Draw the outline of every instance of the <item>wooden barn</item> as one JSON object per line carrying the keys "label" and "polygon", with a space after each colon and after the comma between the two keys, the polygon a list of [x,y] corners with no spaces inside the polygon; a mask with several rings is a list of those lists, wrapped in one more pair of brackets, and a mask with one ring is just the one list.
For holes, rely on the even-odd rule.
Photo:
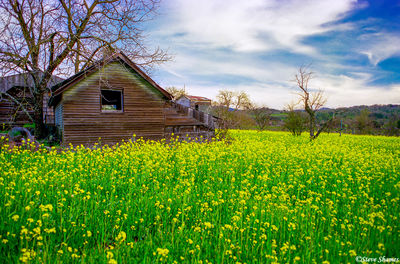
{"label": "wooden barn", "polygon": [[72,144],[77,145],[81,144],[92,145],[100,140],[104,144],[113,144],[122,140],[129,140],[133,136],[156,140],[171,137],[172,133],[181,137],[200,137],[209,138],[214,135],[214,124],[212,116],[200,111],[174,103],[170,94],[163,89],[147,75],[126,56],[122,53],[117,53],[100,61],[58,84],[52,87],[53,95],[48,104],[55,109],[55,124],[58,128],[64,145]]}
{"label": "wooden barn", "polygon": [[[33,116],[32,99],[32,95],[30,91],[34,83],[31,75],[26,73],[7,76],[0,79],[0,123],[1,129],[17,126],[22,126],[28,123],[32,123],[27,114]],[[43,110],[43,119],[44,123],[50,125],[54,124],[54,112],[52,108],[48,106],[48,101],[51,94],[47,93],[44,95]],[[50,87],[64,80],[63,79],[53,75],[49,83],[49,87]],[[16,103],[13,98],[22,103],[26,111],[23,111],[21,105]],[[41,78],[42,72],[35,74],[35,78]]]}
{"label": "wooden barn", "polygon": [[204,112],[208,112],[211,106],[211,99],[205,97],[189,95],[183,95],[176,100],[177,103],[185,106],[193,108],[196,110],[202,111]]}

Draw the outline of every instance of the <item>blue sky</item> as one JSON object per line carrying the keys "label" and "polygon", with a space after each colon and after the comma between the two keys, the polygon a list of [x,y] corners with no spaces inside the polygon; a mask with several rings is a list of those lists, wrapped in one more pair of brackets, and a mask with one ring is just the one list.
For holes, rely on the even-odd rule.
{"label": "blue sky", "polygon": [[310,0],[248,0],[244,1],[230,0],[164,0],[161,4],[158,15],[148,26],[148,40],[151,45],[160,46],[174,56],[173,60],[159,66],[151,76],[163,87],[173,86],[181,88],[185,85],[187,92],[193,95],[205,96],[214,99],[219,90],[225,89],[240,91],[246,91],[257,104],[281,109],[288,103],[296,100],[296,87],[293,81],[294,75],[300,66],[311,64],[310,68],[315,74],[310,87],[323,90],[328,100],[326,106],[331,107],[352,106],[350,105],[400,103],[400,0],[338,0],[332,1]]}

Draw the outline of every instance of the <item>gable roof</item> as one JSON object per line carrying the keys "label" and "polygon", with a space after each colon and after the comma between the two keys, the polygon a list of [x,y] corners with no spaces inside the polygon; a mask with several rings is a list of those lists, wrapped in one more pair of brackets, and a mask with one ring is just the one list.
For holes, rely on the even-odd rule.
{"label": "gable roof", "polygon": [[[33,87],[34,83],[33,76],[32,78],[32,73],[30,73],[24,72],[26,73],[20,73],[3,77],[0,78],[0,92],[6,92],[10,90],[15,87]],[[59,77],[55,75],[52,75],[49,82],[48,83],[47,87],[49,88],[64,80],[64,79]],[[34,74],[36,78],[42,78],[42,77],[44,73],[42,72],[35,72],[37,73],[33,73]]]}
{"label": "gable roof", "polygon": [[188,95],[185,95],[181,96],[181,97],[176,100],[178,100],[183,97],[185,97],[189,99],[191,101],[202,102],[211,101],[211,99],[205,97],[197,96]]}
{"label": "gable roof", "polygon": [[55,98],[59,97],[62,93],[74,84],[85,78],[87,74],[95,72],[99,69],[99,65],[105,66],[106,65],[113,62],[118,62],[122,63],[126,65],[138,74],[152,86],[158,90],[167,99],[172,100],[172,96],[167,91],[162,88],[124,54],[122,52],[118,52],[106,58],[100,60],[83,70],[63,81],[53,86],[51,89],[53,91],[53,95],[49,101],[49,105],[54,105],[56,101]]}

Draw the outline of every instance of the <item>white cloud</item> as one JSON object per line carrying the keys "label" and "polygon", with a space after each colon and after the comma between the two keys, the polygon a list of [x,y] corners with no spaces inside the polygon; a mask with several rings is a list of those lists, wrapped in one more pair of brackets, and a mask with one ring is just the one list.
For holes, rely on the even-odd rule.
{"label": "white cloud", "polygon": [[177,34],[181,34],[182,41],[187,45],[205,45],[216,48],[221,47],[227,47],[240,52],[253,52],[277,49],[287,49],[298,53],[315,54],[315,50],[310,46],[302,44],[301,40],[305,37],[335,29],[340,30],[348,29],[348,24],[335,25],[331,24],[355,7],[356,0],[341,0],[331,1],[309,0],[302,1],[294,0],[283,1],[277,0],[249,0],[245,1],[227,0],[223,1],[207,0],[200,1],[194,0],[177,0],[169,2],[169,9],[172,13],[169,17],[169,21],[165,23],[158,33],[170,36]]}
{"label": "white cloud", "polygon": [[[297,89],[295,83],[290,81],[297,69],[293,68],[286,68],[281,66],[273,67],[268,67],[264,69],[257,69],[257,67],[245,66],[238,70],[237,74],[249,76],[249,71],[254,78],[255,82],[249,83],[241,83],[228,85],[224,83],[217,83],[198,81],[194,79],[186,79],[186,89],[190,94],[206,96],[214,100],[219,90],[225,89],[239,91],[246,91],[250,96],[252,100],[261,105],[265,105],[272,108],[283,109],[287,103],[297,100]],[[400,85],[394,85],[378,86],[369,84],[374,78],[372,74],[361,72],[351,72],[350,75],[333,75],[316,72],[315,78],[310,83],[310,87],[323,90],[328,100],[326,106],[334,108],[358,105],[387,104],[400,104]],[[214,74],[217,75],[223,72],[223,63],[208,71],[201,74],[210,74],[215,70]],[[182,87],[184,81],[178,80],[172,83],[163,84],[167,86],[173,86]],[[266,81],[266,79],[275,80],[274,82]]]}
{"label": "white cloud", "polygon": [[314,88],[315,87],[323,89],[328,99],[327,106],[335,108],[340,107],[344,107],[356,105],[388,104],[400,104],[400,85],[384,85],[380,86],[368,84],[374,79],[373,75],[363,72],[359,72],[357,73],[352,73],[353,77],[346,75],[322,75],[314,80],[313,81]]}
{"label": "white cloud", "polygon": [[[295,85],[291,80],[297,71],[298,61],[286,53],[306,54],[298,60],[314,58],[317,62],[311,66],[317,73],[312,85],[317,88],[323,88],[328,98],[327,107],[333,107],[381,103],[400,103],[400,86],[375,86],[370,84],[374,79],[374,74],[362,65],[341,63],[340,55],[318,54],[313,47],[302,42],[307,37],[333,30],[348,30],[361,25],[348,23],[335,23],[356,8],[366,8],[355,0],[343,0],[331,1],[309,0],[300,1],[294,0],[249,0],[245,1],[225,0],[172,0],[168,2],[167,16],[152,34],[156,36],[162,45],[170,46],[175,54],[175,61],[162,65],[164,74],[169,73],[159,80],[161,85],[182,87],[185,83],[188,93],[205,96],[214,99],[220,89],[247,91],[253,100],[266,106],[281,109],[295,98]],[[355,51],[370,55],[371,62],[376,63],[398,52],[400,48],[394,45],[400,42],[394,35],[384,34],[376,36],[364,34],[365,41]],[[343,73],[338,75],[328,74],[323,71]],[[349,49],[355,50],[352,45]],[[285,51],[283,56],[280,50]]]}
{"label": "white cloud", "polygon": [[366,55],[371,63],[375,66],[380,62],[384,60],[393,56],[400,55],[400,36],[392,33],[378,32],[380,33],[365,34],[360,37],[361,42],[360,52],[361,53]]}
{"label": "white cloud", "polygon": [[247,58],[244,56],[236,56],[232,55],[229,59],[222,56],[215,56],[210,58],[182,53],[183,54],[178,54],[173,62],[166,63],[161,66],[164,70],[183,80],[189,76],[187,75],[194,75],[203,77],[205,79],[212,79],[219,76],[228,75],[234,76],[238,78],[244,78],[253,80],[255,82],[267,82],[273,80],[276,82],[286,82],[293,79],[293,75],[297,69],[282,62],[273,62],[271,61],[267,63],[253,58]]}

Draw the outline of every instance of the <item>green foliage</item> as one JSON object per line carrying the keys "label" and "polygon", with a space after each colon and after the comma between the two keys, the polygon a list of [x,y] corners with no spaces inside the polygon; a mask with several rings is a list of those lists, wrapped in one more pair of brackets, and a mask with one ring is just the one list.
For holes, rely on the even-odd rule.
{"label": "green foliage", "polygon": [[392,115],[392,116],[389,120],[385,125],[384,127],[385,131],[385,134],[389,136],[399,136],[400,134],[400,117],[396,116],[397,115]]}
{"label": "green foliage", "polygon": [[35,124],[33,123],[27,123],[29,124],[24,124],[23,127],[28,128],[33,128],[34,129],[35,128]]}
{"label": "green foliage", "polygon": [[[374,105],[370,106],[358,106],[334,109],[323,108],[316,113],[316,117],[317,123],[322,124],[326,123],[335,114],[335,119],[327,125],[326,131],[331,132],[335,132],[340,131],[340,125],[342,122],[342,132],[345,133],[370,134],[381,135],[389,135],[387,128],[393,124],[389,124],[389,123],[393,117],[397,117],[399,121],[396,125],[400,130],[400,105]],[[271,110],[276,112],[271,114],[271,120],[276,119],[277,128],[281,127],[282,130],[284,123],[284,118],[286,115],[286,111]],[[367,126],[362,125],[359,127],[356,121],[363,112],[364,111],[369,111],[368,118]],[[391,135],[397,135],[396,133]]]}
{"label": "green foliage", "polygon": [[366,134],[370,133],[372,126],[372,121],[369,116],[370,115],[370,111],[367,109],[362,109],[360,113],[356,118],[355,121],[355,126],[357,130],[358,130],[360,134]]}
{"label": "green foliage", "polygon": [[267,109],[263,108],[253,108],[251,111],[252,116],[255,122],[256,126],[258,130],[264,130],[268,127],[270,120],[271,114]]}
{"label": "green foliage", "polygon": [[300,136],[302,133],[306,128],[306,118],[302,112],[298,111],[295,111],[291,110],[293,111],[288,111],[286,119],[284,121],[284,127],[295,136]]}
{"label": "green foliage", "polygon": [[129,142],[119,146],[88,149],[80,147],[62,151],[29,151],[24,148],[9,150],[5,148],[0,153],[0,263],[62,263],[199,263],[199,261],[217,263],[328,263],[354,263],[356,255],[374,257],[397,257],[400,240],[400,192],[399,185],[400,155],[400,139],[386,137],[321,135],[318,142],[309,142],[308,136],[293,137],[283,132],[232,131],[231,135],[235,140],[228,144],[224,141],[213,141],[209,144],[178,142],[168,145],[161,142]]}
{"label": "green foliage", "polygon": [[250,129],[255,127],[255,123],[251,115],[244,111],[238,110],[234,110],[221,106],[213,106],[211,109],[212,114],[220,118],[218,121],[218,128],[222,130],[235,129]]}
{"label": "green foliage", "polygon": [[287,114],[285,113],[275,113],[271,114],[271,118],[272,117],[282,118],[282,120],[286,118],[287,116]]}
{"label": "green foliage", "polygon": [[21,136],[22,135],[21,131],[12,130],[8,132],[9,136],[13,138],[14,137]]}

